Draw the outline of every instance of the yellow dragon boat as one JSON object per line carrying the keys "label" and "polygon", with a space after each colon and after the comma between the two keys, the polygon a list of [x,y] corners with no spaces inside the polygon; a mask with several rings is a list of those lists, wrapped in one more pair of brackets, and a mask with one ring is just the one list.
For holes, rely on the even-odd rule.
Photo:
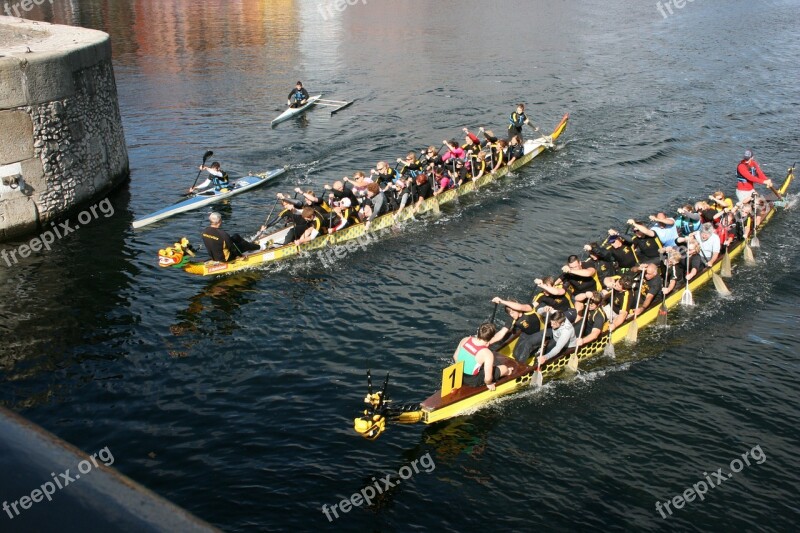
{"label": "yellow dragon boat", "polygon": [[[497,172],[487,174],[480,178],[425,200],[417,208],[409,206],[400,211],[392,212],[381,216],[372,221],[369,229],[362,223],[351,226],[333,234],[321,235],[309,242],[300,245],[288,244],[275,248],[247,253],[231,262],[220,262],[214,261],[194,262],[189,259],[194,255],[187,238],[171,247],[159,251],[159,265],[163,267],[175,267],[193,275],[205,276],[226,274],[290,258],[340,244],[367,236],[372,237],[410,220],[423,213],[438,211],[440,206],[453,202],[457,198],[473,192],[528,164],[536,157],[548,149],[554,147],[554,143],[565,130],[569,119],[569,114],[565,114],[558,125],[550,135],[525,141],[524,146],[524,155],[511,165],[500,168]],[[290,228],[285,228],[269,235],[259,238],[259,242],[282,242]]]}
{"label": "yellow dragon boat", "polygon": [[[364,401],[368,404],[362,415],[354,420],[354,428],[357,433],[370,440],[378,438],[386,429],[387,423],[406,424],[424,423],[431,424],[458,416],[484,406],[501,397],[531,387],[534,383],[535,367],[516,361],[511,355],[516,342],[515,336],[495,352],[495,364],[503,364],[512,368],[512,374],[498,380],[494,392],[484,387],[457,386],[456,379],[457,364],[443,370],[441,389],[420,403],[394,404],[387,396],[388,374],[380,391],[372,392],[371,376],[368,370],[368,392]],[[632,324],[629,320],[610,333],[605,333],[594,341],[579,348],[576,354],[579,362],[603,353],[609,342],[616,344],[624,341]],[[566,368],[575,348],[564,351],[546,362],[540,369],[543,378],[553,378]],[[769,200],[771,207],[756,230],[768,224],[778,210],[778,206],[787,206],[786,200],[782,200],[794,177],[792,166],[778,192],[778,198]],[[722,270],[723,261],[718,261],[689,282],[689,290],[693,292],[705,285]],[[643,326],[656,321],[661,305],[660,301],[654,303],[637,318],[637,326]],[[673,308],[681,303],[685,287],[681,286],[670,294],[665,300],[666,308]],[[732,242],[728,249],[729,259],[734,259],[743,253],[748,244],[741,240]]]}

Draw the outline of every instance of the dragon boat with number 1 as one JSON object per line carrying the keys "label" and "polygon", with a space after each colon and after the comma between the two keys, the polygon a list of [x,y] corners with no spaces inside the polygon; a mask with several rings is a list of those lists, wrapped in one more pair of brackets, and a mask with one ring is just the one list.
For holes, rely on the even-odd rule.
{"label": "dragon boat with number 1", "polygon": [[[513,337],[495,352],[495,364],[503,364],[512,368],[512,373],[496,382],[496,389],[492,391],[483,386],[477,387],[461,386],[460,363],[444,368],[441,389],[420,403],[395,404],[387,397],[388,373],[381,391],[373,392],[370,373],[368,370],[368,392],[364,401],[368,404],[362,415],[354,420],[354,428],[357,433],[370,440],[378,438],[386,429],[387,423],[404,424],[424,423],[431,424],[458,416],[486,405],[500,397],[528,388],[535,383],[536,367],[516,361],[512,355],[517,338]],[[616,344],[625,340],[632,322],[627,321],[610,333],[606,332],[594,341],[580,347],[576,353],[579,362],[603,352],[609,342]],[[792,166],[775,199],[767,200],[771,207],[757,228],[759,230],[770,221],[780,207],[788,206],[784,196],[793,179],[794,166]],[[566,350],[550,359],[539,369],[543,377],[551,378],[564,369],[575,349]],[[700,288],[720,272],[724,261],[720,260],[689,282],[689,289],[693,292]],[[657,319],[662,302],[654,300],[653,304],[638,316],[638,326],[650,324]],[[685,284],[681,284],[665,298],[666,308],[672,308],[680,304],[684,293]],[[742,240],[736,240],[728,248],[728,254],[732,260],[742,254],[748,244]]]}
{"label": "dragon boat with number 1", "polygon": [[[168,261],[161,255],[159,264],[163,267],[175,267],[193,275],[205,276],[225,274],[256,267],[321,249],[327,246],[335,246],[361,237],[368,233],[374,233],[411,219],[419,214],[438,210],[440,206],[453,202],[457,198],[483,187],[526,165],[547,149],[554,147],[554,143],[566,128],[570,114],[565,114],[551,135],[525,141],[524,146],[524,155],[511,165],[502,167],[496,173],[489,173],[476,180],[468,182],[425,200],[417,207],[408,206],[402,210],[388,213],[374,219],[368,230],[364,223],[355,224],[332,234],[321,235],[309,242],[298,245],[292,243],[269,249],[247,253],[231,262],[208,261],[204,262],[191,262],[188,255],[174,254]],[[258,242],[283,242],[291,227],[287,227],[260,238]]]}

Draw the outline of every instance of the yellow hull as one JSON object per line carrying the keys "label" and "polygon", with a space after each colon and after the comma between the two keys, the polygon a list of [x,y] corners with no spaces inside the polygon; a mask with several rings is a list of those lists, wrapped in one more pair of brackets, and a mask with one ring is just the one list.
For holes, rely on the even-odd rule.
{"label": "yellow hull", "polygon": [[[500,179],[510,172],[526,165],[549,147],[550,143],[540,143],[509,167],[504,167],[492,174],[487,174],[475,181],[466,183],[456,189],[449,190],[437,196],[424,200],[418,208],[406,207],[401,211],[387,214],[374,219],[368,231],[363,223],[355,225],[333,234],[321,236],[310,242],[300,245],[287,245],[277,248],[248,254],[228,263],[211,261],[203,262],[190,262],[181,267],[189,274],[204,276],[224,274],[255,267],[300,255],[361,238],[371,239],[380,232],[413,219],[416,215],[438,210],[439,206],[452,202],[458,197],[468,194],[491,183]],[[567,125],[570,114],[566,114],[550,136],[553,142],[562,134]]]}

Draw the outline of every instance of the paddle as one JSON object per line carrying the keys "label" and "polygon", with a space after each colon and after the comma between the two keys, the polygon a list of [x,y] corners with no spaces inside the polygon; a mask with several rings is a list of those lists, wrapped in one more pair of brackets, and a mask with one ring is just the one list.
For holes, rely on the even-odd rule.
{"label": "paddle", "polygon": [[758,214],[758,203],[755,192],[752,197],[754,198],[753,205],[753,236],[750,241],[750,246],[753,248],[760,248],[760,243],[757,236]]}
{"label": "paddle", "polygon": [[[609,323],[609,327],[608,342],[604,349],[604,355],[613,358],[615,357],[615,349],[612,337],[614,329],[614,320],[612,319]],[[614,293],[614,289],[613,284],[611,288],[610,299],[611,314],[613,317]]]}
{"label": "paddle", "polygon": [[[204,166],[207,159],[211,157],[213,155],[213,151],[209,150],[204,153],[201,166]],[[202,172],[202,169],[198,171],[198,172],[193,184],[190,188],[190,190],[193,189],[197,182]],[[185,196],[189,194],[192,194],[188,192]]]}
{"label": "paddle", "polygon": [[[681,299],[681,304],[687,306],[694,306],[693,296],[690,289],[690,280],[685,279],[685,289]],[[686,273],[688,274],[689,270],[690,256],[687,247],[686,256]]]}
{"label": "paddle", "polygon": [[499,305],[499,301],[497,304],[496,302],[490,319],[490,323],[494,324]]}
{"label": "paddle", "polygon": [[[662,302],[658,312],[657,323],[658,326],[667,326],[668,324],[667,320],[668,316],[668,308],[666,305],[666,293],[662,291]],[[663,288],[667,287],[669,276],[669,267],[667,264],[667,268],[665,273],[664,284]]]}
{"label": "paddle", "polygon": [[253,238],[254,241],[260,238],[262,234],[266,232],[267,226],[271,218],[273,213],[279,202],[280,201],[276,199],[271,210],[266,218],[264,224],[263,222],[262,227],[266,228],[263,231],[261,230],[258,231]]}
{"label": "paddle", "polygon": [[638,317],[636,312],[639,308],[641,298],[642,288],[644,284],[644,270],[642,270],[637,295],[636,306],[634,310],[634,316],[626,333],[625,341],[628,343],[636,343],[638,339]]}
{"label": "paddle", "polygon": [[566,366],[571,371],[576,372],[578,369],[579,360],[577,354],[579,347],[578,341],[582,338],[587,317],[588,317],[588,299],[587,303],[584,309],[584,315],[582,319],[581,325],[578,336],[577,336],[575,349],[574,349]]}
{"label": "paddle", "polygon": [[549,321],[550,313],[549,309],[546,314],[546,318],[544,324],[542,332],[542,340],[538,354],[536,358],[536,370],[534,374],[534,382],[537,387],[541,387],[543,382],[543,376],[541,372],[541,364],[539,359],[544,355],[544,351],[546,336],[546,332]]}
{"label": "paddle", "polygon": [[728,245],[725,245],[725,251],[723,256],[721,269],[720,274],[724,277],[729,278],[733,277],[732,276],[731,260],[728,251]]}

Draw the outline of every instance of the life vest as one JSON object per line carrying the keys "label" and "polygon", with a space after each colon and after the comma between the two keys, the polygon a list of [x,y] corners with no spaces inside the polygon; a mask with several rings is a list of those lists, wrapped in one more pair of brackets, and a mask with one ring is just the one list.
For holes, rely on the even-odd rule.
{"label": "life vest", "polygon": [[694,220],[681,215],[676,221],[676,226],[682,236],[686,236],[699,230],[701,226],[701,220]]}
{"label": "life vest", "polygon": [[216,191],[219,191],[225,188],[228,188],[229,184],[229,177],[228,172],[222,171],[223,176],[219,177],[212,175],[212,182],[214,186]]}
{"label": "life vest", "polygon": [[475,344],[472,337],[469,337],[467,341],[461,347],[456,355],[456,361],[459,362],[463,361],[464,363],[463,373],[466,375],[471,375],[475,376],[479,374],[482,366],[483,365],[478,363],[476,358],[477,354],[483,347]]}
{"label": "life vest", "polygon": [[292,94],[292,99],[296,102],[301,102],[305,97],[304,92],[303,94],[302,90],[295,89]]}
{"label": "life vest", "polygon": [[527,117],[526,117],[525,113],[519,114],[512,112],[509,119],[510,123],[508,128],[509,130],[514,129],[521,130]]}

